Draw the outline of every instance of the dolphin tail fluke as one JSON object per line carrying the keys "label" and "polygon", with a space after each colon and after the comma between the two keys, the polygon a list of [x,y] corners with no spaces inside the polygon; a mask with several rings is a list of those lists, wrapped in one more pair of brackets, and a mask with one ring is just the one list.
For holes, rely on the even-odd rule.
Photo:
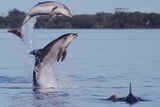
{"label": "dolphin tail fluke", "polygon": [[22,31],[18,28],[14,28],[10,29],[6,32],[11,33],[12,33],[16,35],[20,38],[22,39],[23,35],[21,32]]}

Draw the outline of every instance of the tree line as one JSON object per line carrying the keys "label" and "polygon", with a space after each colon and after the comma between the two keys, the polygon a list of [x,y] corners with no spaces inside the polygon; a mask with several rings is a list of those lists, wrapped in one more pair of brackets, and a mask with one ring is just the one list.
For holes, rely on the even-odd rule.
{"label": "tree line", "polygon": [[[160,14],[156,13],[150,13],[132,12],[120,12],[110,13],[98,12],[100,13],[92,14],[88,14],[74,15],[73,18],[69,18],[64,16],[59,16],[50,21],[49,20],[49,16],[41,16],[37,17],[37,22],[36,20],[35,28],[46,28],[44,29],[51,28],[61,28],[82,29],[88,29],[95,28],[93,29],[106,28],[111,28],[111,29],[115,28],[119,29],[126,28],[130,29],[135,28],[137,29],[142,28],[160,28]],[[14,28],[21,25],[22,22],[26,14],[25,12],[17,10],[18,9],[14,9],[9,11],[7,16],[0,16],[0,28]]]}

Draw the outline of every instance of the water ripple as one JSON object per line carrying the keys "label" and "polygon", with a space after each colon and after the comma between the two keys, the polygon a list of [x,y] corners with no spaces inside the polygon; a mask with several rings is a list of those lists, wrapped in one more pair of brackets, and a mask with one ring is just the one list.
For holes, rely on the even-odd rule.
{"label": "water ripple", "polygon": [[0,83],[30,83],[29,79],[30,80],[31,79],[24,77],[10,77],[4,76],[0,76]]}

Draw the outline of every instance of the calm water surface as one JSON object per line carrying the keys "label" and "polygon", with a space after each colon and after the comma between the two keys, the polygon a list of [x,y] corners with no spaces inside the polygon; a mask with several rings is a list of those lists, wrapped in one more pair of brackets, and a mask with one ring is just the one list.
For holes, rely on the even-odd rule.
{"label": "calm water surface", "polygon": [[[31,34],[33,43],[22,43],[17,37],[12,34],[7,34],[5,30],[0,30],[0,101],[0,107],[70,107],[130,107],[130,105],[123,102],[112,102],[101,100],[109,97],[114,94],[120,97],[124,97],[127,96],[128,92],[129,83],[132,82],[132,90],[134,94],[139,97],[151,101],[142,102],[132,105],[136,107],[159,107],[160,103],[160,30],[63,30],[36,30]],[[34,57],[29,55],[29,52],[34,49],[41,48],[59,36],[65,33],[70,33],[68,32],[79,33],[79,37],[74,40],[72,44],[68,48],[67,57],[64,62],[58,62],[53,65],[53,74],[56,80],[60,87],[59,88],[43,90],[39,93],[33,92],[31,80],[32,80],[32,73],[34,61]]]}

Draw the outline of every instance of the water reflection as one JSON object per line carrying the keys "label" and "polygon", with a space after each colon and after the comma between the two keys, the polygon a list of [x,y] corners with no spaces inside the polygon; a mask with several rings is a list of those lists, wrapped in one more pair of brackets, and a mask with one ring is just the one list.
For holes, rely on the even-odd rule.
{"label": "water reflection", "polygon": [[53,92],[54,89],[52,88],[33,88],[33,92],[38,93],[46,93]]}
{"label": "water reflection", "polygon": [[51,89],[47,88],[49,89],[37,89],[33,90],[35,91],[33,94],[33,104],[31,104],[35,107],[54,107],[52,106],[61,107],[66,107],[68,102],[67,101],[68,97],[69,99],[69,94],[64,92],[54,91],[53,87],[52,89],[50,88]]}

